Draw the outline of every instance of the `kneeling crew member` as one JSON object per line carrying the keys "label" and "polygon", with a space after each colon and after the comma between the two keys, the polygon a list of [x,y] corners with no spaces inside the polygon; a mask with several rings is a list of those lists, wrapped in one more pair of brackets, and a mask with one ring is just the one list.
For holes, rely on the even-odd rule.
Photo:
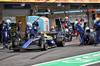
{"label": "kneeling crew member", "polygon": [[51,32],[55,32],[54,26],[51,26],[50,32],[51,30]]}

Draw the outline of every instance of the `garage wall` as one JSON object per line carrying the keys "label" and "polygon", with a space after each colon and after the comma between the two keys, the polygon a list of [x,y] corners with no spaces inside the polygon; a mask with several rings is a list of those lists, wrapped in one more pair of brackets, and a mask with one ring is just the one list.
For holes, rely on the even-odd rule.
{"label": "garage wall", "polygon": [[54,15],[49,15],[48,17],[50,21],[50,26],[56,26],[55,19],[62,18],[66,17],[65,16],[65,14],[52,14]]}
{"label": "garage wall", "polygon": [[78,20],[84,19],[84,22],[88,22],[88,18],[87,14],[83,12],[84,13],[70,13],[69,16],[69,20],[71,23],[75,22],[76,19],[80,19]]}
{"label": "garage wall", "polygon": [[[73,14],[69,14],[69,20],[72,24],[76,19],[80,19],[83,18],[85,22],[88,22],[88,17],[86,13],[71,13]],[[62,18],[63,21],[65,17],[65,14],[52,14],[54,15],[49,15],[48,17],[50,21],[50,26],[56,26],[55,19]]]}
{"label": "garage wall", "polygon": [[29,16],[30,14],[30,9],[6,9],[2,11],[2,16],[4,17],[7,16],[5,17],[9,16],[13,16],[11,17],[16,16]]}

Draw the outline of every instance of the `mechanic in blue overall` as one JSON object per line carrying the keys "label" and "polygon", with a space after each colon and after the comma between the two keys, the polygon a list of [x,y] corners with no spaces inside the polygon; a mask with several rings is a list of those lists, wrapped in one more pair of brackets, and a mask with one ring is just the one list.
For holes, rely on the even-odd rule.
{"label": "mechanic in blue overall", "polygon": [[[51,26],[51,27],[50,31],[53,32],[55,32],[56,31],[54,27],[55,26]],[[56,39],[56,35],[50,35],[55,39]]]}
{"label": "mechanic in blue overall", "polygon": [[55,32],[54,26],[51,26],[50,32],[51,30],[51,32]]}
{"label": "mechanic in blue overall", "polygon": [[32,24],[29,22],[27,22],[26,25],[25,30],[25,34],[26,40],[29,40],[30,38],[32,28]]}
{"label": "mechanic in blue overall", "polygon": [[95,26],[96,34],[96,39],[94,44],[92,45],[95,46],[99,43],[100,39],[99,41],[100,31],[100,22],[99,18],[94,19],[96,20]]}
{"label": "mechanic in blue overall", "polygon": [[80,20],[80,24],[84,29],[84,19],[82,19]]}
{"label": "mechanic in blue overall", "polygon": [[68,22],[68,16],[67,18],[66,16],[64,21],[61,21],[61,23],[65,23],[65,28],[69,28],[67,27],[71,25],[70,22],[69,20]]}
{"label": "mechanic in blue overall", "polygon": [[81,40],[81,44],[78,46],[84,46],[84,38],[83,40],[84,33],[84,29],[79,23],[79,22],[78,20],[76,26],[78,29],[78,31],[80,35]]}
{"label": "mechanic in blue overall", "polygon": [[33,27],[32,28],[34,31],[35,35],[37,35],[38,29],[39,23],[38,25],[38,20],[36,19],[34,23],[32,25]]}
{"label": "mechanic in blue overall", "polygon": [[20,33],[21,23],[23,22],[19,21],[16,28],[16,34],[17,38],[21,38],[21,31]]}
{"label": "mechanic in blue overall", "polygon": [[11,29],[9,29],[9,23],[11,22],[8,18],[5,23],[5,21],[3,21],[2,27],[3,39],[3,49],[8,49],[8,38],[9,38],[7,34],[7,31]]}

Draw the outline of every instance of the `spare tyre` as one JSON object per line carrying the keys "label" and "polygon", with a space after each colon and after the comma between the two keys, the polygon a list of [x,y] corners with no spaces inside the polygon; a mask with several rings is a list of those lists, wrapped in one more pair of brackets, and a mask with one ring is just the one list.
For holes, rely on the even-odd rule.
{"label": "spare tyre", "polygon": [[93,34],[89,34],[88,38],[89,36],[89,40],[87,44],[90,45],[94,44],[94,35]]}

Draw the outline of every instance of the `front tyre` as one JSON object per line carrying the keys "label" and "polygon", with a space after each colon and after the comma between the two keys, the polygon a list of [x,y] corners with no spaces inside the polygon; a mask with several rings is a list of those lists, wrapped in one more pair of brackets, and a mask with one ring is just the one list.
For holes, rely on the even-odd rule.
{"label": "front tyre", "polygon": [[41,37],[39,41],[40,46],[42,49],[40,50],[46,50],[44,51],[48,50],[48,43],[47,43],[45,38],[43,37]]}

